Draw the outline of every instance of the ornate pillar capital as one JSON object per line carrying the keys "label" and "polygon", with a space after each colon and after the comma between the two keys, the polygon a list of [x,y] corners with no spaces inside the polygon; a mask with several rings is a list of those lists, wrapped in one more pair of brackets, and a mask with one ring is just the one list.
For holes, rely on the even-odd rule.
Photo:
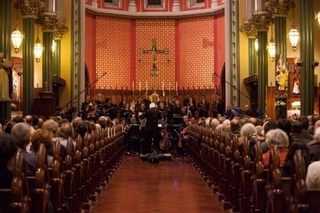
{"label": "ornate pillar capital", "polygon": [[264,30],[268,30],[269,25],[272,23],[272,14],[267,11],[255,11],[252,16],[252,17],[249,21],[250,24],[256,26],[257,30],[259,31]]}
{"label": "ornate pillar capital", "polygon": [[17,5],[18,3],[18,8],[20,12],[21,13],[23,18],[27,18],[30,17],[34,18],[38,16],[39,11],[44,8],[45,5],[44,4],[41,0],[18,0]]}
{"label": "ornate pillar capital", "polygon": [[65,23],[61,22],[58,22],[55,26],[55,27],[53,31],[53,36],[54,40],[59,40],[63,38],[61,37],[69,31],[69,30]]}
{"label": "ornate pillar capital", "polygon": [[42,27],[42,31],[45,32],[53,32],[58,22],[57,18],[57,14],[56,13],[48,12],[42,12],[39,17],[36,21],[36,23],[41,25]]}
{"label": "ornate pillar capital", "polygon": [[265,4],[265,9],[274,15],[282,16],[286,16],[288,13],[290,9],[290,8],[294,7],[294,0],[268,0]]}
{"label": "ornate pillar capital", "polygon": [[253,24],[248,21],[245,21],[241,27],[240,25],[240,31],[244,33],[250,38],[256,38],[257,36],[257,29],[256,25]]}

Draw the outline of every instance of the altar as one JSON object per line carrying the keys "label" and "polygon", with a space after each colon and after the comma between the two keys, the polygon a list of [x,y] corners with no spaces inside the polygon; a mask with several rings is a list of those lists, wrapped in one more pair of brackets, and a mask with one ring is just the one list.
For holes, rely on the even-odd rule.
{"label": "altar", "polygon": [[292,117],[294,115],[300,116],[300,110],[287,110],[287,115],[288,117]]}

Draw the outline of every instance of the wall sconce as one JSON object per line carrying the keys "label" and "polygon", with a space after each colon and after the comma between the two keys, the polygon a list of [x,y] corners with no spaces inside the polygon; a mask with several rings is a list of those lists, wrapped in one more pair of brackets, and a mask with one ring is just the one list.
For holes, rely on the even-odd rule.
{"label": "wall sconce", "polygon": [[255,39],[254,43],[255,51],[258,52],[259,48],[259,43],[258,39]]}
{"label": "wall sconce", "polygon": [[39,62],[42,55],[43,49],[43,48],[40,42],[39,35],[39,25],[38,28],[38,33],[36,41],[34,48],[34,53],[37,64]]}
{"label": "wall sconce", "polygon": [[297,29],[294,27],[296,27],[295,23],[294,14],[294,7],[292,7],[293,11],[293,19],[292,28],[289,32],[288,35],[291,45],[293,52],[295,52],[297,48],[297,44],[299,40],[299,33]]}
{"label": "wall sconce", "polygon": [[14,31],[13,31],[11,35],[11,39],[13,44],[15,54],[16,53],[20,52],[19,51],[19,49],[23,39],[22,33],[19,31],[18,14],[18,5],[16,5],[17,13],[16,20],[17,18],[16,23],[16,27]]}
{"label": "wall sconce", "polygon": [[268,52],[270,56],[272,62],[274,61],[275,57],[276,49],[274,40],[273,35],[273,25],[271,25],[271,35],[270,42],[267,47]]}

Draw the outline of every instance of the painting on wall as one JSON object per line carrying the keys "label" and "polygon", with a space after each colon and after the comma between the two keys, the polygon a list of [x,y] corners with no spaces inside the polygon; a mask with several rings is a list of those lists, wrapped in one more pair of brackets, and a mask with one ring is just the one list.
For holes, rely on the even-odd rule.
{"label": "painting on wall", "polygon": [[276,97],[279,98],[284,98],[288,97],[288,82],[289,72],[284,62],[283,61],[282,55],[280,54],[276,68],[275,74],[276,90]]}

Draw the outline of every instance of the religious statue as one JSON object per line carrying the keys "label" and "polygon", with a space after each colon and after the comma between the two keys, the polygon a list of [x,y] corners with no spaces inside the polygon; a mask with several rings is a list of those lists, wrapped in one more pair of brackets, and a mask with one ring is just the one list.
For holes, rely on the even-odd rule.
{"label": "religious statue", "polygon": [[293,87],[293,94],[297,95],[300,94],[299,86],[298,81],[295,81]]}
{"label": "religious statue", "polygon": [[286,91],[287,93],[288,85],[288,78],[289,74],[287,69],[286,68],[285,64],[284,64],[282,59],[282,55],[280,55],[279,58],[277,67],[276,72],[276,80],[277,84],[278,96],[287,96]]}

